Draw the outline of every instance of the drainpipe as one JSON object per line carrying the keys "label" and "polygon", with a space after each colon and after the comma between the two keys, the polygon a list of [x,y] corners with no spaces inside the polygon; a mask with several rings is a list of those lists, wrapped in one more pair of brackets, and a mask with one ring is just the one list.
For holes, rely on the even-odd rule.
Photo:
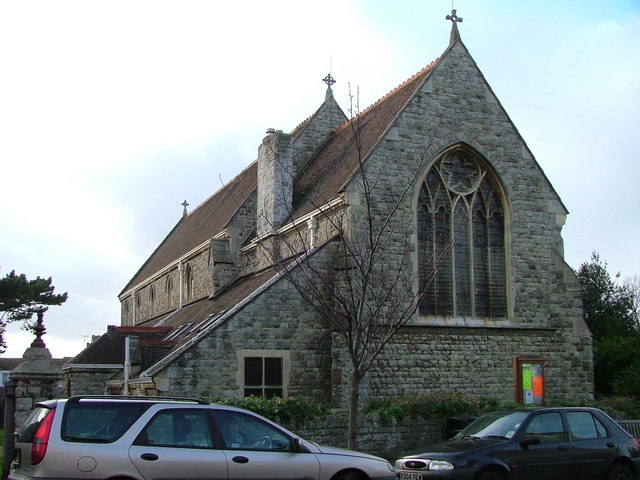
{"label": "drainpipe", "polygon": [[125,344],[124,375],[124,382],[123,395],[129,395],[129,387],[130,365],[131,365],[130,360],[130,338],[125,336]]}

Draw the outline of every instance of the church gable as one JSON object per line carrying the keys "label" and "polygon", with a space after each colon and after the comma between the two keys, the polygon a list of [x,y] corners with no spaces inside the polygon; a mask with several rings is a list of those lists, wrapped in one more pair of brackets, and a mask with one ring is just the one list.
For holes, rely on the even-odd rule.
{"label": "church gable", "polygon": [[291,132],[293,148],[293,169],[292,174],[294,178],[301,172],[309,159],[314,152],[322,147],[322,145],[327,139],[331,132],[347,121],[347,117],[337,103],[332,93],[330,85],[332,80],[329,74],[325,80],[329,84],[325,100],[316,113]]}

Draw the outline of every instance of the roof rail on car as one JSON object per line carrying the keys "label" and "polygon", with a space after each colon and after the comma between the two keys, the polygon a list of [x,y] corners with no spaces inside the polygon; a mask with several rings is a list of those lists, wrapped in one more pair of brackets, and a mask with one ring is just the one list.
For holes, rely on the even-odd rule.
{"label": "roof rail on car", "polygon": [[204,405],[209,405],[210,403],[204,400],[200,399],[184,397],[164,396],[146,396],[124,395],[76,395],[69,398],[66,402],[78,402],[84,399],[97,399],[136,400],[159,401],[175,401],[193,403]]}

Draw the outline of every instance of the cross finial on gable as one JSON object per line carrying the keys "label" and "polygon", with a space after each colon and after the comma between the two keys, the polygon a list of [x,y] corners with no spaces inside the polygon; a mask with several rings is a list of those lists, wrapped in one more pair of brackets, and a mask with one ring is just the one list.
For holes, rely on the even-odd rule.
{"label": "cross finial on gable", "polygon": [[189,205],[185,198],[185,201],[181,204],[183,207],[183,217],[187,215],[188,213],[187,208]]}
{"label": "cross finial on gable", "polygon": [[336,83],[336,80],[332,77],[330,73],[328,73],[326,77],[323,78],[323,82],[327,84],[328,88],[331,88],[332,85]]}
{"label": "cross finial on gable", "polygon": [[331,75],[331,73],[329,73],[321,80],[326,84],[328,88],[327,87],[326,97],[332,96],[332,91],[331,86],[336,83],[336,81]]}
{"label": "cross finial on gable", "polygon": [[460,39],[460,37],[457,26],[457,23],[461,23],[463,20],[462,18],[457,16],[456,9],[452,9],[451,14],[446,16],[446,20],[452,21],[452,26],[450,38],[450,45],[453,45],[454,42]]}
{"label": "cross finial on gable", "polygon": [[445,20],[449,20],[454,24],[457,22],[462,22],[463,20],[462,18],[457,16],[456,12],[456,8],[451,11],[451,15],[447,15]]}

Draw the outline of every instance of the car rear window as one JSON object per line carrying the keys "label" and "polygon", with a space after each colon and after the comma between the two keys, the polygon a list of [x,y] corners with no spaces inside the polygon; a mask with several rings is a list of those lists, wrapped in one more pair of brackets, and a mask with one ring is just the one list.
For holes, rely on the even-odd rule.
{"label": "car rear window", "polygon": [[116,440],[127,431],[130,426],[150,407],[151,403],[119,402],[80,401],[67,403],[62,421],[61,436],[63,440],[73,442],[98,443],[109,443]]}
{"label": "car rear window", "polygon": [[25,422],[19,435],[17,441],[23,443],[32,443],[36,432],[42,421],[51,410],[52,409],[42,406],[37,406],[30,414]]}

